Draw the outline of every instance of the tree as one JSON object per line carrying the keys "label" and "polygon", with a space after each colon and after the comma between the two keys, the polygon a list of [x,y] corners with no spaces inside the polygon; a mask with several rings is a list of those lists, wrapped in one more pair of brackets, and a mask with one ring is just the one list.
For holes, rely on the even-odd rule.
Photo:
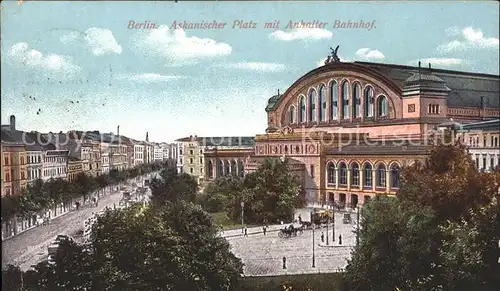
{"label": "tree", "polygon": [[231,197],[239,194],[243,189],[243,180],[237,176],[233,175],[222,177],[211,183],[205,188],[203,193],[200,199],[200,203],[205,210],[211,213],[220,212],[225,211]]}
{"label": "tree", "polygon": [[11,265],[8,265],[6,269],[2,270],[2,290],[7,291],[17,291],[21,290],[22,284],[22,278],[23,274],[19,267]]}
{"label": "tree", "polygon": [[300,197],[301,189],[300,182],[291,172],[287,161],[282,162],[280,159],[266,159],[260,167],[256,171],[245,176],[243,183],[242,190],[229,196],[228,212],[228,216],[236,220],[241,218],[241,202],[245,202],[245,210],[244,212],[246,221],[260,223],[265,219],[269,221],[284,220],[290,220],[293,216],[294,208],[302,206]]}
{"label": "tree", "polygon": [[152,194],[151,199],[154,205],[161,206],[170,201],[183,200],[193,202],[195,201],[198,190],[198,185],[196,180],[191,175],[183,173],[178,175],[174,169],[170,168],[166,168],[161,173],[159,179],[154,178],[150,183]]}

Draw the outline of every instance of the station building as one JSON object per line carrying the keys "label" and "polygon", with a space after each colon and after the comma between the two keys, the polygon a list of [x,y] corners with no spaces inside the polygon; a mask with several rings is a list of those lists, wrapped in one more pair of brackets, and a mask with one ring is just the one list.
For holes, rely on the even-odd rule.
{"label": "station building", "polygon": [[328,203],[335,201],[348,206],[354,206],[378,194],[394,195],[399,187],[399,173],[401,168],[427,156],[432,135],[441,125],[450,123],[467,124],[500,118],[499,76],[495,75],[435,69],[430,65],[423,67],[420,63],[415,67],[389,64],[362,62],[341,62],[336,58],[328,58],[329,62],[308,72],[297,80],[285,91],[269,98],[266,109],[268,126],[264,134],[258,134],[254,138],[246,137],[243,145],[234,142],[230,145],[204,146],[204,181],[211,181],[230,172],[242,175],[255,170],[266,157],[278,157],[287,160],[302,182],[306,199],[312,202],[322,201]]}

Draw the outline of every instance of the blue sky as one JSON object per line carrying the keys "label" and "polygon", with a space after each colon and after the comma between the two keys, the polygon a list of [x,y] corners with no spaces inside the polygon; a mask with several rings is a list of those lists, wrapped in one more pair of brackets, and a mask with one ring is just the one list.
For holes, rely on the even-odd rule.
{"label": "blue sky", "polygon": [[[499,5],[495,2],[417,2],[413,3],[377,2],[260,2],[256,3],[214,2],[92,2],[29,2],[2,1],[1,124],[6,124],[11,113],[16,115],[18,128],[25,130],[56,131],[73,129],[112,132],[120,125],[120,134],[143,140],[147,131],[152,141],[171,141],[182,136],[245,136],[263,132],[266,127],[266,114],[264,110],[268,98],[279,91],[284,92],[297,78],[315,68],[329,52],[329,47],[340,45],[339,54],[343,61],[368,61],[414,65],[420,60],[433,63],[433,67],[498,74],[499,24]],[[227,22],[226,29],[168,30],[173,22],[211,22]],[[373,29],[344,29],[332,27],[336,20],[375,22]],[[284,29],[288,21],[327,22],[325,29]],[[131,20],[138,23],[148,21],[162,27],[158,29],[127,29]],[[256,22],[256,29],[231,29],[234,20]],[[280,29],[264,28],[264,23],[280,19]]]}

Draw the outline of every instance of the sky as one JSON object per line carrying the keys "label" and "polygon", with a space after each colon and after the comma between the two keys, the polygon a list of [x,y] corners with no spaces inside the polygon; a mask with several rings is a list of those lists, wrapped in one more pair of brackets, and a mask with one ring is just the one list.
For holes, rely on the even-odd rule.
{"label": "sky", "polygon": [[[15,114],[17,128],[28,131],[55,132],[73,130],[96,130],[115,133],[119,124],[121,135],[143,140],[148,131],[150,141],[167,142],[190,135],[207,136],[252,136],[265,131],[267,119],[265,109],[268,98],[287,89],[296,79],[319,66],[333,47],[340,46],[338,53],[343,62],[366,61],[416,66],[419,60],[438,68],[494,74],[499,74],[499,6],[497,2],[311,2],[155,2],[58,2],[2,1],[1,16],[1,110],[2,124],[8,124],[9,116]],[[227,23],[223,28],[181,29],[177,23],[193,23]],[[287,27],[290,22],[327,23],[324,27]],[[367,23],[364,28],[342,28],[335,25],[346,21]],[[263,24],[279,20],[279,27],[265,28]],[[134,23],[147,23],[141,28],[132,28]]]}

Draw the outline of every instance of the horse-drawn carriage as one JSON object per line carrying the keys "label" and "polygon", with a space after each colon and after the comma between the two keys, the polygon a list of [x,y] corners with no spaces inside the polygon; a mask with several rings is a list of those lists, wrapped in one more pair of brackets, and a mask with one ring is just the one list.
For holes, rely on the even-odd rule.
{"label": "horse-drawn carriage", "polygon": [[332,210],[328,209],[322,209],[318,210],[314,210],[314,211],[311,216],[311,220],[312,224],[319,227],[323,224],[326,224],[333,220],[332,219],[334,214]]}
{"label": "horse-drawn carriage", "polygon": [[289,226],[279,230],[278,236],[281,238],[289,238],[293,236],[297,236],[297,234],[302,234],[303,232],[304,226],[296,227],[295,227],[292,225]]}

